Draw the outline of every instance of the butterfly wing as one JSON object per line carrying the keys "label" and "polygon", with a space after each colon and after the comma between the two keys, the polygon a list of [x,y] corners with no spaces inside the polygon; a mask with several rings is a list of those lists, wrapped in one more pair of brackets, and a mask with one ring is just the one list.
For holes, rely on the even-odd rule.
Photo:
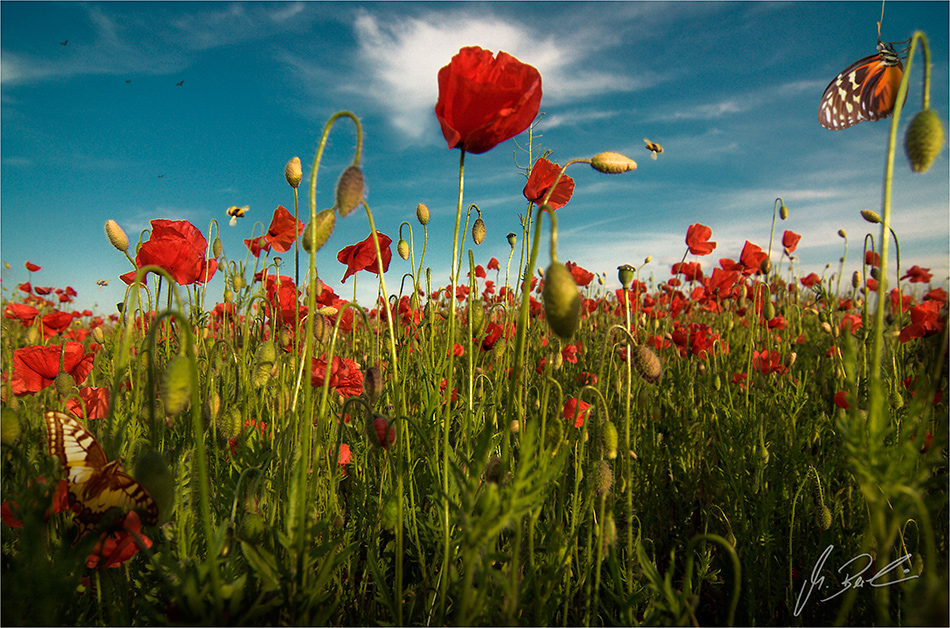
{"label": "butterfly wing", "polygon": [[903,74],[903,67],[898,57],[890,51],[883,51],[860,59],[841,72],[825,89],[820,102],[818,120],[821,125],[831,130],[844,129],[865,120],[875,121],[888,117],[892,112],[896,99],[897,90]]}
{"label": "butterfly wing", "polygon": [[158,508],[156,502],[142,485],[124,471],[117,461],[109,462],[102,447],[80,422],[71,416],[60,412],[50,411],[45,414],[50,454],[59,460],[66,474],[69,499],[82,535],[96,527],[106,512],[113,508],[125,511],[134,509],[140,512],[143,524],[154,525],[158,519]]}

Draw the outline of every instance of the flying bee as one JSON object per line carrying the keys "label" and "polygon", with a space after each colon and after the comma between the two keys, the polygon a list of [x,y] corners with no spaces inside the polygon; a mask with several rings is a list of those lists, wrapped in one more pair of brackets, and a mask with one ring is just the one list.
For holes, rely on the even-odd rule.
{"label": "flying bee", "polygon": [[109,280],[99,280],[95,283],[99,288],[100,289],[107,286],[109,284]]}
{"label": "flying bee", "polygon": [[239,206],[232,206],[227,209],[226,213],[230,217],[229,226],[235,226],[238,218],[242,218],[249,209],[249,206],[237,207]]}
{"label": "flying bee", "polygon": [[653,160],[656,160],[658,154],[663,153],[663,147],[659,144],[652,141],[644,137],[644,141],[646,144],[646,149],[651,151],[651,156]]}

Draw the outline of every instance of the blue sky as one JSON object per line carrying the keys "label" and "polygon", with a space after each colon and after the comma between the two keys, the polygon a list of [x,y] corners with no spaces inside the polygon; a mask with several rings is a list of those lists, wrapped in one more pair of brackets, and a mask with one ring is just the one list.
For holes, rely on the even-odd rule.
{"label": "blue sky", "polygon": [[[654,257],[650,269],[661,282],[684,253],[686,228],[696,221],[711,226],[718,249],[701,260],[708,270],[721,257],[737,258],[745,239],[767,248],[774,200],[782,196],[791,213],[776,229],[801,232],[799,275],[836,271],[843,248],[838,229],[850,234],[847,275],[857,267],[866,225],[859,210],[880,208],[889,120],[830,132],[817,123],[818,102],[825,85],[850,63],[875,51],[880,3],[784,3],[41,3],[1,2],[0,7],[0,243],[5,297],[27,278],[26,259],[42,266],[32,283],[77,289],[76,306],[111,313],[125,286],[117,278],[131,266],[106,240],[102,224],[112,217],[134,238],[156,218],[191,220],[207,237],[211,219],[219,221],[226,257],[243,262],[254,220],[268,224],[277,205],[293,208],[293,195],[282,174],[287,160],[298,155],[304,164],[304,191],[322,126],[335,111],[356,112],[364,126],[364,172],[377,228],[396,240],[398,227],[424,201],[432,213],[427,261],[439,286],[447,283],[457,189],[458,150],[448,151],[432,109],[437,99],[437,71],[465,44],[506,51],[539,69],[543,82],[541,144],[559,162],[608,150],[626,153],[640,164],[636,172],[610,178],[583,166],[568,170],[577,183],[573,200],[559,211],[559,257],[607,274],[609,285],[617,285],[616,266]],[[901,151],[896,166],[893,227],[901,240],[902,265],[931,267],[935,285],[947,285],[950,250],[948,161],[946,148],[927,175],[912,174]],[[479,205],[489,234],[475,253],[477,264],[508,257],[507,232],[521,233],[519,217],[525,210],[523,136],[466,159],[466,202]],[[881,39],[899,42],[919,29],[928,35],[933,56],[931,102],[946,126],[948,109],[948,2],[916,3],[892,1],[887,3]],[[320,277],[345,298],[352,297],[353,278],[340,285],[344,270],[335,253],[370,233],[364,213],[338,220],[333,237],[317,257]],[[352,159],[353,127],[338,123],[323,159],[317,196],[318,210],[332,205],[335,180]],[[918,55],[900,133],[920,105],[922,74]],[[408,264],[394,255],[386,286],[395,292]],[[248,215],[232,229],[224,212],[231,205],[250,205]],[[359,301],[370,304],[372,276],[358,274]],[[656,162],[643,147],[646,136],[666,149]],[[221,301],[221,273],[208,286],[211,302]],[[416,230],[416,255],[421,250],[421,230]]]}

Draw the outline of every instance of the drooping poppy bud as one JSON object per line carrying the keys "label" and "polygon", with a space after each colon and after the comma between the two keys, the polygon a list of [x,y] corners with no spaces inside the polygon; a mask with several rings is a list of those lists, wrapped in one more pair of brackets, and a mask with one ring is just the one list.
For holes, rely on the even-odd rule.
{"label": "drooping poppy bud", "polygon": [[662,367],[658,356],[651,350],[648,347],[640,345],[632,348],[632,361],[637,371],[645,381],[651,384],[658,382],[662,375]]}
{"label": "drooping poppy bud", "polygon": [[779,212],[779,216],[783,221],[787,219],[789,215],[789,211],[786,205],[785,206],[784,203],[780,206]]}
{"label": "drooping poppy bud", "polygon": [[305,229],[302,239],[302,244],[305,251],[310,254],[321,249],[332,234],[335,225],[336,213],[331,209],[325,209],[318,213],[315,218]]}
{"label": "drooping poppy bud", "polygon": [[615,424],[611,422],[606,422],[601,427],[601,440],[604,456],[608,459],[615,459],[617,454],[618,438],[618,432]]}
{"label": "drooping poppy bud", "polygon": [[472,233],[473,239],[476,245],[480,245],[484,240],[486,233],[486,228],[483,219],[480,217],[476,219],[473,225]]}
{"label": "drooping poppy bud", "polygon": [[147,490],[158,506],[159,516],[159,523],[166,521],[174,503],[176,483],[161,454],[157,451],[151,450],[139,456],[135,465],[134,474],[135,479]]}
{"label": "drooping poppy bud", "polygon": [[604,152],[594,156],[591,161],[591,164],[594,169],[604,173],[615,174],[631,171],[637,168],[636,162],[629,158],[621,154],[613,152]]}
{"label": "drooping poppy bud", "polygon": [[364,180],[362,171],[358,166],[352,165],[344,170],[338,181],[336,191],[336,209],[340,215],[344,217],[350,214],[359,205],[362,200],[364,192]]}
{"label": "drooping poppy bud", "polygon": [[604,460],[599,460],[595,463],[592,475],[593,486],[596,493],[599,497],[605,494],[611,489],[613,482],[613,471],[608,462]]}
{"label": "drooping poppy bud", "polygon": [[563,263],[553,262],[546,271],[542,298],[544,309],[550,329],[562,339],[568,340],[576,330],[579,322],[581,303],[579,292],[572,275]]}
{"label": "drooping poppy bud", "polygon": [[162,398],[164,402],[166,414],[170,416],[176,416],[182,412],[191,398],[194,369],[194,364],[189,358],[183,355],[179,355],[172,359],[166,368],[162,382]]}
{"label": "drooping poppy bud", "polygon": [[371,366],[364,371],[363,388],[363,393],[369,404],[373,405],[379,400],[383,393],[384,383],[381,370],[375,366]]}
{"label": "drooping poppy bud", "polygon": [[401,237],[397,244],[397,254],[404,260],[408,260],[410,251],[408,243],[403,239]]}
{"label": "drooping poppy bud", "polygon": [[944,141],[944,132],[941,121],[933,109],[928,108],[921,111],[914,117],[907,129],[905,137],[905,151],[913,171],[920,173],[926,172],[931,166],[936,157],[941,151]]}

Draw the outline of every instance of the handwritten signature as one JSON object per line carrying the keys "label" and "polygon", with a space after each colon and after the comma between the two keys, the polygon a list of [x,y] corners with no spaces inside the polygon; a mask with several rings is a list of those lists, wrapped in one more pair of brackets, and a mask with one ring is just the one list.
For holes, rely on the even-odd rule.
{"label": "handwritten signature", "polygon": [[[866,584],[872,587],[881,588],[919,577],[919,575],[909,576],[895,580],[889,580],[885,582],[877,581],[894,570],[901,569],[896,575],[909,574],[911,570],[901,565],[907,561],[908,565],[913,554],[907,554],[891,562],[875,574],[866,579],[863,574],[873,565],[873,559],[870,554],[864,553],[853,558],[845,563],[837,570],[839,574],[861,559],[866,557],[867,561],[862,569],[854,574],[846,573],[842,585],[842,589],[819,601],[826,602],[837,597],[852,588],[860,588]],[[830,544],[820,556],[812,571],[810,578],[804,583],[795,604],[794,613],[796,617],[802,612],[812,593],[816,588],[821,589],[825,584],[825,578],[821,573],[826,562],[834,549],[834,545]]]}

